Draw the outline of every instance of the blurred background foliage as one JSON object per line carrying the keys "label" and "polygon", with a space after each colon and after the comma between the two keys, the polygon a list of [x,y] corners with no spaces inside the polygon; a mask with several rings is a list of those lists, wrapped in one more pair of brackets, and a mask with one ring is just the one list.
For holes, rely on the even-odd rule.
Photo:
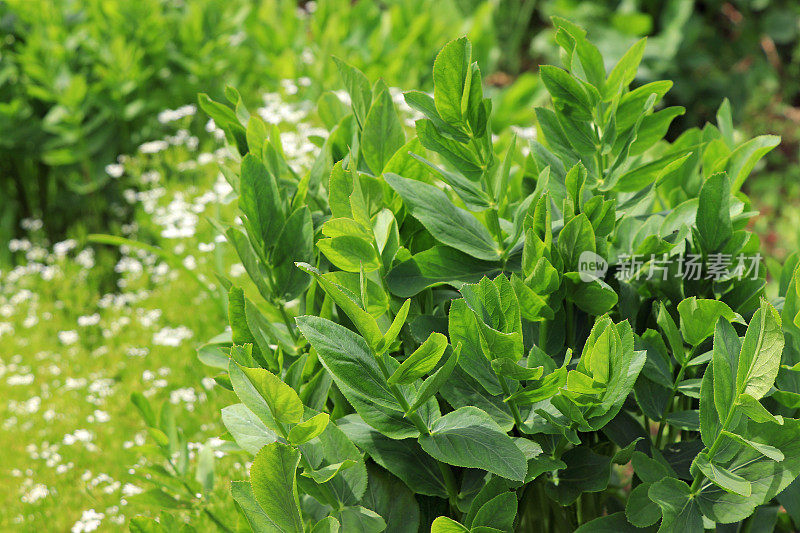
{"label": "blurred background foliage", "polygon": [[[467,33],[495,99],[498,130],[510,125],[533,126],[532,104],[540,97],[535,65],[557,61],[550,16],[563,16],[583,26],[608,60],[615,61],[637,38],[650,37],[639,83],[665,78],[676,80],[666,105],[680,103],[688,110],[671,125],[675,132],[711,121],[724,96],[730,99],[735,123],[748,135],[770,132],[783,136],[783,144],[766,160],[766,171],[749,186],[754,198],[769,215],[759,223],[768,245],[785,241],[775,231],[796,206],[781,200],[797,192],[800,101],[800,4],[795,0],[601,0],[590,2],[569,0],[219,0],[0,0],[0,242],[22,234],[21,219],[42,219],[48,241],[95,231],[110,233],[132,216],[120,198],[126,180],[114,180],[105,169],[118,157],[163,134],[158,112],[194,102],[201,91],[220,99],[226,85],[237,86],[246,104],[257,101],[263,91],[276,89],[284,79],[309,79],[308,97],[340,84],[332,56],[337,56],[363,69],[370,79],[382,75],[390,86],[431,88],[430,62],[445,41]],[[11,262],[7,246],[0,246],[0,261]],[[202,121],[194,121],[192,134],[204,135]],[[788,223],[789,241],[795,243],[794,224]]]}

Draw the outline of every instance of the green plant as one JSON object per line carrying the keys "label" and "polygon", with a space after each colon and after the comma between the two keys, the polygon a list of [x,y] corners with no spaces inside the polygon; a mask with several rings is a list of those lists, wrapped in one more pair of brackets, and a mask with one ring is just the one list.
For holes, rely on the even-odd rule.
{"label": "green plant", "polygon": [[720,106],[717,124],[686,131],[670,144],[662,138],[681,108],[658,108],[672,82],[658,81],[630,90],[646,43],[638,41],[609,72],[582,29],[562,19],[554,19],[564,67],[541,66],[541,78],[552,98],[552,108],[536,108],[538,138],[525,148],[507,134],[491,137],[491,101],[483,97],[481,73],[465,37],[448,43],[435,59],[433,96],[415,90],[405,94],[406,102],[423,116],[409,140],[383,80],[372,84],[360,71],[339,60],[338,67],[353,105],[325,97],[319,109],[331,130],[311,171],[299,177],[282,159],[280,134],[246,109],[233,89],[227,95],[235,109],[201,95],[201,106],[225,132],[238,163],[223,171],[238,196],[242,225],[219,225],[249,273],[250,283],[241,287],[219,275],[229,295],[229,331],[199,350],[201,360],[221,371],[215,380],[240,399],[221,413],[231,440],[254,457],[249,480],[232,483],[238,514],[225,526],[264,531],[600,531],[660,525],[660,531],[700,531],[717,523],[768,524],[789,531],[800,520],[793,502],[800,465],[800,422],[797,418],[800,305],[796,255],[782,268],[777,308],[765,299],[765,270],[719,269],[721,257],[759,265],[759,239],[745,229],[753,213],[740,187],[758,162],[778,141],[770,135],[735,143],[728,104]]}
{"label": "green plant", "polygon": [[[450,1],[437,2],[438,17],[433,16],[430,0],[392,2],[325,0],[303,7],[295,0],[195,0],[187,3],[168,0],[119,1],[45,0],[33,3],[19,0],[0,1],[0,27],[5,37],[0,45],[0,157],[0,232],[9,239],[21,235],[20,219],[39,218],[51,243],[69,234],[110,230],[131,218],[121,198],[123,189],[134,184],[124,175],[106,172],[107,165],[116,165],[118,155],[134,153],[141,144],[164,137],[165,129],[157,119],[160,112],[190,103],[200,89],[221,98],[224,87],[220,80],[239,87],[249,105],[257,104],[264,89],[276,89],[282,79],[307,78],[317,84],[307,90],[313,96],[336,76],[335,68],[319,52],[335,53],[357,64],[380,72],[395,82],[425,84],[430,75],[425,66],[441,46],[463,28],[481,34],[489,4],[475,17],[461,16]],[[202,122],[188,124],[193,134],[202,135]],[[484,37],[487,50],[493,46],[492,38]]]}
{"label": "green plant", "polygon": [[7,217],[4,233],[17,234],[19,218],[40,217],[51,241],[64,236],[77,219],[95,231],[127,216],[114,215],[120,208],[121,186],[104,169],[115,162],[118,155],[136,150],[140,143],[158,138],[162,131],[156,117],[160,111],[189,103],[200,87],[212,87],[214,78],[226,73],[235,77],[238,83],[249,85],[248,78],[228,70],[218,57],[230,54],[229,40],[246,12],[241,3],[204,0],[179,9],[174,3],[157,0],[138,2],[61,1],[23,2],[11,0],[0,3],[0,15],[5,30],[0,59],[0,131],[1,179],[4,192],[0,205]]}

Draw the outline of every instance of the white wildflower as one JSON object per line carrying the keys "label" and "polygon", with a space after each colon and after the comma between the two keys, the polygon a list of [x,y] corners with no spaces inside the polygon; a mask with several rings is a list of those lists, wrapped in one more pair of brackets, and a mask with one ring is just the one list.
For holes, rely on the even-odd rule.
{"label": "white wildflower", "polygon": [[79,336],[76,330],[65,330],[58,332],[58,338],[61,343],[65,345],[70,345],[75,343],[79,340]]}

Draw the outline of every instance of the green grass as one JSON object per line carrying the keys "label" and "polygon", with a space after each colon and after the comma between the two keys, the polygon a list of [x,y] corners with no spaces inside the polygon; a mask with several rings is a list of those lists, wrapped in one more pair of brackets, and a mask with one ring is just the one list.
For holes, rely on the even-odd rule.
{"label": "green grass", "polygon": [[[131,392],[142,392],[156,404],[170,402],[190,443],[201,443],[224,432],[218,417],[208,417],[231,400],[208,376],[211,372],[196,359],[195,347],[219,332],[225,321],[225,310],[215,294],[199,283],[194,273],[212,272],[212,265],[223,260],[208,223],[201,219],[203,202],[208,215],[217,216],[217,196],[209,196],[218,174],[214,164],[199,165],[186,180],[163,183],[178,166],[175,160],[199,155],[179,146],[156,156],[139,156],[126,162],[126,170],[142,174],[159,168],[161,182],[147,184],[137,200],[137,224],[130,227],[132,238],[156,237],[156,243],[193,269],[174,268],[153,254],[125,248],[114,268],[119,290],[103,295],[100,286],[109,281],[108,269],[94,263],[102,257],[75,241],[75,249],[62,253],[70,245],[62,243],[49,250],[27,242],[13,241],[12,248],[28,248],[26,265],[2,273],[0,286],[0,394],[5,400],[0,407],[4,489],[0,494],[0,530],[35,531],[82,531],[79,522],[89,508],[102,515],[101,530],[124,529],[128,518],[148,509],[129,496],[146,487],[135,467],[158,461],[138,413],[129,402]],[[225,460],[220,467],[222,477],[235,476],[238,460]],[[174,227],[183,227],[185,238],[167,239],[158,235]],[[198,233],[187,236],[193,226]],[[227,483],[217,483],[223,492]],[[159,197],[153,204],[145,199]]]}

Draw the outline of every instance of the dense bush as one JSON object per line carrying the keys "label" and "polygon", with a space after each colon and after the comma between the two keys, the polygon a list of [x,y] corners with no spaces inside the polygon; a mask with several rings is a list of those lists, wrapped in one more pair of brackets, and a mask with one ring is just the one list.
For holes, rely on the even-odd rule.
{"label": "dense bush", "polygon": [[[254,457],[249,480],[232,483],[237,515],[218,517],[225,528],[261,531],[623,531],[660,524],[659,531],[700,531],[717,523],[791,530],[800,520],[794,505],[800,464],[797,373],[800,308],[793,255],[780,274],[779,297],[768,302],[758,238],[746,229],[754,213],[741,187],[757,163],[778,141],[770,135],[744,141],[733,131],[729,104],[720,106],[716,123],[685,131],[670,143],[662,138],[681,108],[660,106],[672,83],[658,80],[631,90],[645,43],[636,42],[609,71],[581,28],[556,18],[563,68],[545,65],[539,69],[553,105],[536,109],[537,135],[528,145],[506,133],[493,137],[491,101],[483,97],[481,72],[465,37],[448,43],[435,59],[433,96],[416,90],[405,93],[405,101],[422,116],[409,139],[384,81],[371,82],[356,68],[337,62],[350,102],[324,97],[319,112],[331,129],[310,172],[298,176],[283,160],[279,132],[248,112],[233,89],[227,95],[235,109],[201,96],[201,106],[224,131],[239,164],[223,171],[238,196],[241,224],[218,225],[241,259],[252,283],[239,287],[220,273],[219,280],[228,292],[229,329],[200,350],[201,361],[221,370],[215,381],[240,399],[221,413],[230,440]],[[136,398],[155,439],[169,456],[182,446],[171,419],[160,419],[145,399]],[[180,503],[166,484],[151,494],[154,500]],[[167,528],[140,517],[134,529]]]}
{"label": "dense bush", "polygon": [[[755,118],[766,109],[777,112],[779,105],[796,106],[799,87],[796,81],[799,56],[800,6],[791,1],[772,1],[672,0],[664,2],[647,0],[584,2],[558,1],[526,2],[502,0],[494,14],[495,24],[510,30],[496,34],[500,48],[506,52],[500,59],[499,68],[513,74],[529,68],[538,60],[557,58],[558,47],[553,38],[556,30],[549,21],[551,16],[566,17],[587,28],[589,36],[607,59],[619,57],[638,39],[649,35],[651,44],[645,52],[637,79],[647,82],[666,77],[676,82],[676,89],[665,99],[687,106],[688,112],[682,124],[695,127],[712,118],[722,98],[731,99],[736,118]],[[466,0],[461,3],[465,9],[474,9],[479,2]]]}
{"label": "dense bush", "polygon": [[[200,90],[222,98],[224,83],[238,86],[249,104],[256,104],[259,90],[277,87],[282,78],[314,80],[316,92],[337,74],[327,59],[332,52],[398,82],[426,83],[430,73],[424,68],[445,41],[471,28],[489,50],[493,47],[488,5],[475,15],[460,15],[451,1],[436,2],[439,17],[433,15],[430,0],[385,3],[372,1],[326,0],[305,5],[294,0],[193,0],[93,1],[60,0],[6,0],[0,3],[0,26],[5,37],[0,45],[0,158],[0,236],[10,238],[21,233],[20,218],[41,218],[51,240],[63,237],[76,223],[91,231],[112,231],[114,222],[129,217],[121,207],[120,192],[129,183],[115,171],[106,172],[107,165],[116,163],[117,156],[134,152],[140,144],[163,136],[159,113],[191,103]],[[201,133],[203,124],[193,124],[194,133]]]}
{"label": "dense bush", "polygon": [[[175,3],[153,0],[138,2],[11,1],[0,3],[0,12],[5,36],[0,53],[0,92],[3,102],[0,112],[0,153],[3,195],[1,206],[6,216],[6,231],[14,234],[14,224],[22,217],[42,218],[51,237],[59,237],[78,218],[92,229],[107,227],[113,215],[108,204],[119,199],[119,189],[104,168],[115,161],[118,154],[131,152],[141,143],[156,137],[158,112],[190,101],[200,86],[212,87],[216,78],[226,72],[225,64],[213,59],[228,52],[230,36],[239,30],[231,2],[204,0],[178,10]],[[241,83],[242,78],[227,72]]]}
{"label": "dense bush", "polygon": [[[21,235],[20,218],[40,217],[51,240],[65,236],[73,225],[109,231],[117,220],[130,217],[118,201],[122,185],[104,170],[120,154],[133,152],[141,143],[162,136],[157,113],[186,104],[200,90],[221,98],[224,83],[237,86],[251,106],[259,89],[276,87],[280,79],[309,79],[315,94],[335,80],[336,68],[327,58],[333,54],[362,69],[369,78],[382,77],[392,84],[430,89],[430,74],[426,66],[446,40],[466,32],[473,41],[473,56],[481,62],[491,85],[504,87],[518,79],[516,94],[528,96],[535,83],[530,73],[538,62],[556,62],[558,50],[549,16],[565,16],[585,24],[604,56],[617,59],[639,37],[649,35],[655,42],[643,59],[638,82],[649,82],[665,76],[678,81],[678,89],[666,101],[688,106],[688,113],[676,122],[684,127],[699,125],[712,116],[723,95],[731,98],[734,114],[747,118],[746,129],[755,132],[778,120],[789,137],[786,158],[772,160],[780,170],[797,157],[792,106],[797,104],[797,26],[800,15],[794,3],[728,2],[602,2],[596,3],[466,0],[432,0],[376,1],[323,0],[307,3],[290,0],[231,0],[104,2],[6,0],[0,4],[0,23],[6,37],[0,45],[0,148],[3,191],[0,222],[3,236]],[[501,112],[495,116],[496,126],[516,122]]]}

